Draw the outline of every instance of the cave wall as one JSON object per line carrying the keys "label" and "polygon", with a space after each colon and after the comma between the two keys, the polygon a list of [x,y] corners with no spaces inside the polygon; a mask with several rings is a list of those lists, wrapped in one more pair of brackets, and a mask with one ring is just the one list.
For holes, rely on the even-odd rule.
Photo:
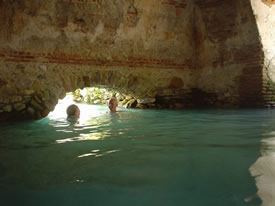
{"label": "cave wall", "polygon": [[137,1],[127,0],[108,1],[104,0],[54,0],[48,1],[26,0],[0,0],[0,22],[4,29],[0,30],[0,98],[0,119],[19,118],[34,118],[38,119],[47,115],[54,107],[58,99],[64,97],[65,93],[86,86],[104,86],[127,92],[137,97],[174,96],[179,96],[194,87],[191,73],[193,58],[192,25],[192,1],[186,0],[171,1],[167,0],[141,0]]}
{"label": "cave wall", "polygon": [[190,66],[190,62],[192,58],[192,52],[191,29],[192,25],[190,20],[192,11],[191,5],[188,1],[150,0],[152,1],[140,0],[135,2],[130,0],[118,0],[114,1],[100,0],[54,0],[48,1],[26,0],[10,0],[12,1],[1,0],[0,5],[1,23],[5,29],[1,30],[0,41],[1,49],[1,53],[13,58],[16,52],[22,57],[29,55],[30,60],[34,60],[40,61],[39,58],[50,63],[67,63],[71,61],[73,63],[92,63],[106,64],[109,66],[127,66],[131,63],[148,64],[156,64],[163,61],[163,66],[169,65],[175,68],[182,68]]}
{"label": "cave wall", "polygon": [[245,106],[256,106],[262,104],[261,88],[262,86],[262,63],[263,59],[262,46],[260,40],[255,18],[250,1],[230,0],[196,0],[196,11],[195,9],[197,19],[195,33],[194,32],[197,53],[198,55],[196,68],[197,82],[198,87],[211,93],[217,94],[217,100],[215,100],[217,104],[227,104]]}
{"label": "cave wall", "polygon": [[[262,106],[265,101],[263,93],[263,88],[265,84],[265,74],[263,66],[265,58],[268,54],[267,50],[263,51],[272,39],[272,35],[267,35],[269,40],[262,44],[261,39],[264,32],[257,30],[262,24],[257,18],[256,11],[261,13],[261,9],[254,9],[264,6],[271,10],[273,1],[256,3],[256,0],[126,0],[54,0],[48,1],[26,0],[0,0],[0,22],[2,26],[0,34],[0,120],[15,118],[34,118],[38,119],[47,115],[54,107],[58,99],[64,97],[65,93],[80,88],[88,86],[102,86],[114,88],[120,91],[127,92],[138,98],[149,97],[155,97],[169,107],[169,104],[179,104],[183,107],[196,106]],[[272,20],[268,20],[269,27],[273,27]]]}

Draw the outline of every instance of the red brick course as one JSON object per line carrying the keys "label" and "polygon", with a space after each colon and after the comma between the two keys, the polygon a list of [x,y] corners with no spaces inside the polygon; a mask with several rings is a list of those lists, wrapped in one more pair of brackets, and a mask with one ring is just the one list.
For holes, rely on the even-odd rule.
{"label": "red brick course", "polygon": [[178,63],[168,59],[145,58],[139,57],[128,57],[128,59],[123,60],[117,59],[107,60],[103,59],[87,58],[72,54],[60,53],[35,53],[19,51],[8,51],[0,50],[0,58],[7,62],[17,62],[15,63],[24,62],[24,63],[31,62],[29,63],[35,62],[48,63],[63,64],[84,65],[103,66],[107,66],[111,67],[115,66],[122,67],[134,67],[157,68],[165,68],[180,69],[191,68],[190,62]]}

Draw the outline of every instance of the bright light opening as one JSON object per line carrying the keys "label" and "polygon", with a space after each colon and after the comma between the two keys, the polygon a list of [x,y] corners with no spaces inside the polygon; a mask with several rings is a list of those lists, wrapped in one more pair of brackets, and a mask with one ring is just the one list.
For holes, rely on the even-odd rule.
{"label": "bright light opening", "polygon": [[49,119],[58,120],[64,121],[67,117],[67,115],[66,111],[69,105],[74,104],[78,106],[80,110],[80,116],[79,121],[81,122],[85,122],[91,119],[91,118],[99,116],[104,113],[108,112],[108,110],[107,106],[105,107],[99,107],[95,105],[91,105],[83,103],[78,103],[73,100],[73,96],[72,93],[68,93],[64,99],[58,101],[58,103],[55,108],[48,116]]}

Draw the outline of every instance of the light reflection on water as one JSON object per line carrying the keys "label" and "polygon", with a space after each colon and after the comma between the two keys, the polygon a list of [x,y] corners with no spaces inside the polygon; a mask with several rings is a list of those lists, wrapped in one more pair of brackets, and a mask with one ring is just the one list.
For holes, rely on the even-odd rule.
{"label": "light reflection on water", "polygon": [[1,125],[0,134],[0,205],[44,205],[150,205],[231,206],[260,206],[261,202],[256,194],[260,196],[263,206],[274,206],[274,149],[275,113],[271,110],[192,110],[188,111],[146,110],[128,110],[121,108],[118,113],[110,114],[106,106],[96,106],[80,105],[81,117],[77,124],[71,124],[66,121],[66,106],[72,102],[61,103],[45,120],[34,122]]}
{"label": "light reflection on water", "polygon": [[272,132],[265,134],[264,133],[264,137],[261,142],[262,142],[261,149],[261,155],[254,164],[249,168],[251,175],[255,177],[256,183],[258,190],[257,194],[258,194],[262,201],[262,205],[265,206],[274,206],[275,204],[275,136],[275,131],[272,131]]}
{"label": "light reflection on water", "polygon": [[121,151],[119,150],[112,150],[104,152],[102,152],[99,150],[92,150],[91,153],[83,154],[84,155],[79,155],[78,158],[89,157],[87,156],[101,157],[105,155]]}
{"label": "light reflection on water", "polygon": [[[126,112],[127,110],[123,108],[119,108],[117,113],[110,113],[107,107],[83,104],[74,103],[71,96],[67,96],[62,100],[60,100],[58,105],[56,106],[55,110],[48,115],[49,124],[58,129],[56,130],[57,132],[72,133],[77,133],[77,136],[63,139],[56,140],[57,143],[65,143],[77,141],[84,141],[101,140],[107,137],[113,136],[110,130],[111,124],[119,120],[120,114],[122,112]],[[75,123],[71,123],[66,120],[66,108],[71,104],[75,104],[79,107],[81,112],[79,120]],[[124,132],[124,129],[122,129],[117,132],[122,136]]]}

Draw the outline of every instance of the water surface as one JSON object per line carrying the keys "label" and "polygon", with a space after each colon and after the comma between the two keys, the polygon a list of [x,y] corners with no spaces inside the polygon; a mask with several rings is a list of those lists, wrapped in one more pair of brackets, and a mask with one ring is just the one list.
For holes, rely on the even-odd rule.
{"label": "water surface", "polygon": [[21,205],[49,206],[100,205],[169,206],[179,205],[196,206],[267,206],[274,206],[275,176],[275,152],[274,148],[275,114],[273,110],[194,110],[180,111],[158,110],[130,110],[122,109],[114,114],[110,114],[105,106],[93,106],[81,105],[81,118],[76,125],[69,124],[66,120],[65,113],[66,106],[59,106],[56,111],[43,120],[32,122],[2,124],[0,132],[0,205],[6,206]]}

